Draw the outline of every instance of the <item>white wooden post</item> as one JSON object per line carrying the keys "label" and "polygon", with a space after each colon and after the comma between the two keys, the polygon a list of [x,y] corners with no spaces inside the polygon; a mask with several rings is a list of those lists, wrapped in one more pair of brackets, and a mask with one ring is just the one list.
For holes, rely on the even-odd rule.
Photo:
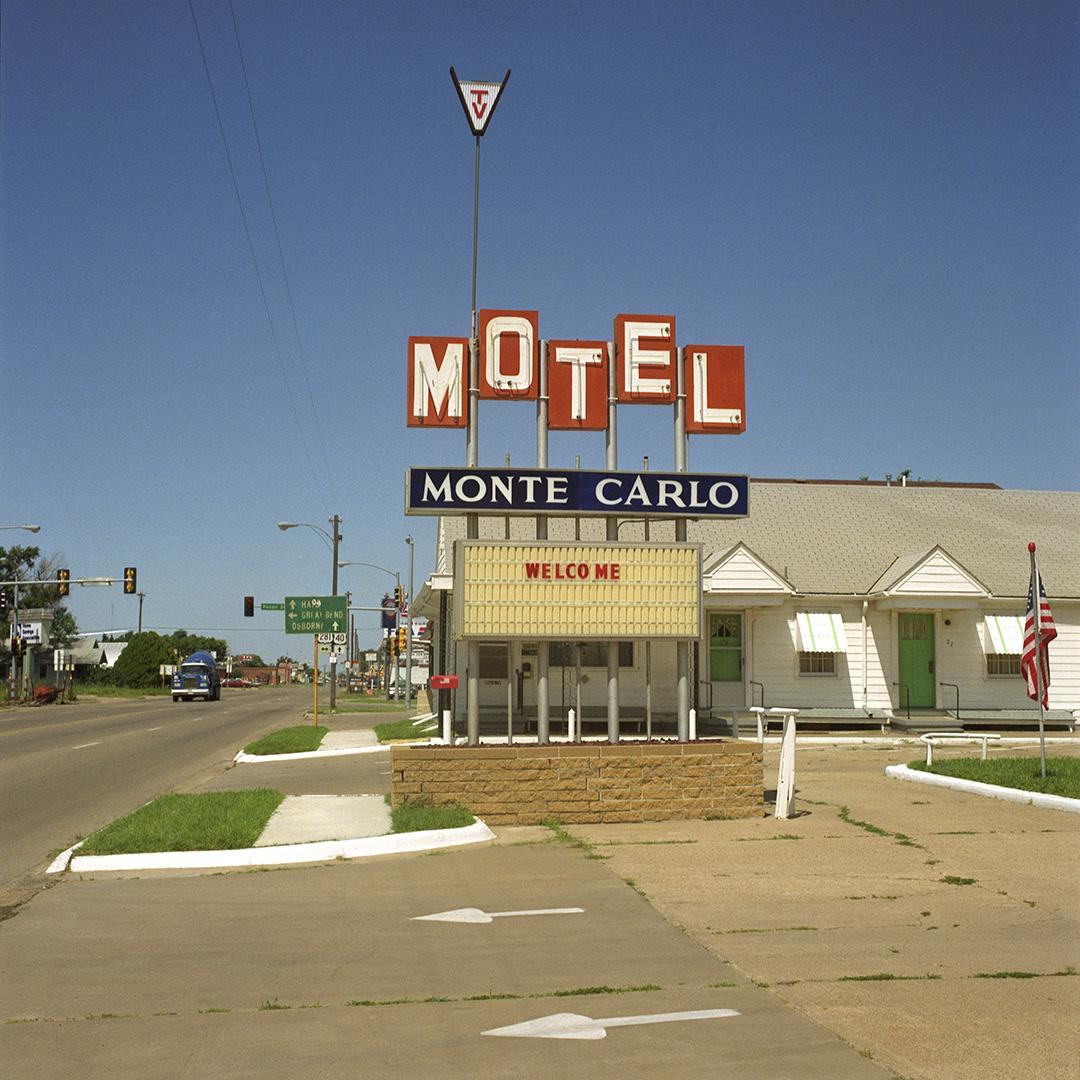
{"label": "white wooden post", "polygon": [[794,815],[795,806],[796,725],[795,716],[789,713],[785,718],[784,731],[781,744],[775,815],[775,819],[787,819]]}

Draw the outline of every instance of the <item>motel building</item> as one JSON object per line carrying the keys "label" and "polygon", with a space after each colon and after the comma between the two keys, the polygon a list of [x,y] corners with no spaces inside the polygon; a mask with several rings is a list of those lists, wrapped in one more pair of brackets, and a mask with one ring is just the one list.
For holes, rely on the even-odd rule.
{"label": "motel building", "polygon": [[[617,644],[617,728],[620,737],[672,737],[677,733],[678,679],[674,626],[681,606],[694,630],[689,649],[689,695],[700,737],[757,733],[755,706],[798,708],[798,727],[885,730],[1036,729],[1039,710],[1027,696],[1019,668],[1029,571],[1027,542],[1033,540],[1059,635],[1049,648],[1052,672],[1046,727],[1073,730],[1080,717],[1080,493],[1004,490],[992,484],[750,479],[746,517],[688,520],[685,540],[677,543],[673,519],[618,516],[616,541],[611,542],[605,517],[547,517],[547,540],[537,541],[537,515],[480,513],[477,539],[466,540],[466,518],[459,512],[440,516],[434,570],[419,591],[414,611],[433,622],[434,671],[457,675],[459,689],[434,694],[433,707],[453,710],[455,733],[466,732],[468,656],[462,629],[476,645],[478,709],[484,736],[536,736],[540,669],[546,652],[551,740],[565,739],[570,709],[583,721],[577,737],[606,736],[613,697],[604,620],[624,628],[611,634]],[[650,557],[697,549],[688,569],[698,593],[693,597]],[[467,604],[479,617],[464,620]]]}
{"label": "motel building", "polygon": [[[1050,646],[1049,728],[1073,730],[1080,715],[1080,493],[1005,491],[992,484],[767,480],[689,471],[689,439],[739,435],[746,428],[745,349],[740,345],[677,344],[675,315],[616,314],[609,339],[541,338],[538,310],[480,310],[472,337],[410,336],[407,346],[407,423],[411,428],[460,429],[466,434],[465,468],[412,466],[405,478],[405,512],[438,518],[435,562],[412,607],[432,624],[434,708],[443,723],[442,745],[394,748],[391,755],[391,801],[461,801],[492,824],[531,824],[552,816],[568,822],[760,816],[764,793],[762,748],[752,735],[796,709],[798,728],[947,731],[1038,728],[1039,708],[1028,698],[1020,667],[1032,540],[1059,633]],[[479,468],[480,401],[519,401],[523,424],[536,424],[536,468]],[[673,420],[674,472],[619,471],[618,410],[656,405]],[[603,470],[549,468],[548,432],[604,432]]]}

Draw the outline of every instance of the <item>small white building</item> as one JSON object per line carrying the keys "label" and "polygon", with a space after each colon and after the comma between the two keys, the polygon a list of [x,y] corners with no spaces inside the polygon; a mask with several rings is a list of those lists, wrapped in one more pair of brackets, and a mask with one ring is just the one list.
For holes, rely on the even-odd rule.
{"label": "small white building", "polygon": [[[1037,723],[1037,705],[1027,697],[1019,666],[1029,573],[1027,543],[1033,539],[1059,636],[1050,646],[1051,681],[1048,720],[1071,727],[1080,716],[1080,493],[1003,490],[993,485],[774,480],[751,480],[748,518],[690,521],[687,540],[702,545],[703,629],[692,651],[692,695],[704,730],[724,730],[753,704],[802,709],[802,719],[832,724],[946,726],[999,724],[1010,728]],[[574,705],[578,691],[578,657],[576,643],[485,642],[479,647],[481,715],[506,717],[508,709],[526,725],[535,712],[536,650],[548,648],[552,723]],[[656,723],[673,722],[676,707],[674,644],[637,641],[620,645],[619,715],[627,723],[643,716],[648,685]],[[465,685],[465,649],[455,649],[451,634],[454,594],[452,544],[466,535],[463,516],[440,518],[436,570],[418,595],[415,611],[433,620],[437,672],[443,655]],[[606,648],[592,642],[581,649],[580,690],[584,717],[603,718],[607,703]],[[604,541],[605,520],[550,517],[547,529],[551,542]],[[531,541],[536,537],[534,518],[480,516],[480,538]],[[626,518],[619,521],[619,541],[672,542],[674,522]]]}

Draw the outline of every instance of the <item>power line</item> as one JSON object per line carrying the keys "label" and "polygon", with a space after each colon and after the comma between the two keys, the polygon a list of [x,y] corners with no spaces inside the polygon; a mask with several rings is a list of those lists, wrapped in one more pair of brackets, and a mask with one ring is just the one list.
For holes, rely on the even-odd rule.
{"label": "power line", "polygon": [[232,0],[228,0],[239,59],[249,107],[249,111],[274,232],[281,269],[286,291],[293,328],[318,440],[331,493],[336,504],[338,499],[321,430],[318,425],[318,416],[312,392],[306,356],[302,344],[289,277],[286,267],[276,213],[273,202],[247,72],[238,29],[238,25]]}
{"label": "power line", "polygon": [[273,320],[263,279],[261,274],[228,143],[192,0],[187,1],[192,19],[198,46],[202,60],[234,190],[265,313],[297,430],[313,480],[317,477],[288,380],[287,372]]}

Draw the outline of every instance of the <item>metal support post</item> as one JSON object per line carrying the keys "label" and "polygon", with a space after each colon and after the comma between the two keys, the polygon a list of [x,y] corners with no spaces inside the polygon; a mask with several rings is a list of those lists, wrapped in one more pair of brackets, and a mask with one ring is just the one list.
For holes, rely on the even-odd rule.
{"label": "metal support post", "polygon": [[409,550],[408,597],[408,610],[406,620],[406,678],[405,699],[407,708],[412,706],[412,661],[413,639],[412,621],[413,603],[413,593],[414,547],[413,538],[410,534],[406,539]]}
{"label": "metal support post", "polygon": [[[674,414],[674,429],[675,445],[674,450],[675,472],[687,472],[687,445],[685,424],[686,396],[684,374],[684,349],[679,349],[676,355],[676,398]],[[683,743],[689,742],[689,650],[687,641],[677,641],[676,646],[677,707],[677,726],[678,742]],[[685,542],[687,538],[687,524],[685,518],[679,517],[675,523],[675,538],[677,542]]]}
{"label": "metal support post", "polygon": [[[607,733],[609,743],[617,744],[620,738],[619,689],[619,643],[610,640],[607,644]],[[607,389],[608,423],[605,440],[607,470],[617,470],[617,412],[615,342],[607,342],[608,370]],[[609,542],[618,541],[618,518],[610,515],[606,520],[606,537]]]}
{"label": "metal support post", "polygon": [[[548,341],[541,341],[539,350],[540,362],[538,375],[539,387],[537,406],[537,467],[542,469],[548,467],[549,398],[548,393]],[[550,740],[549,657],[547,641],[537,644],[537,672],[536,695],[538,744],[548,745]],[[548,523],[546,515],[536,515],[536,540],[548,540]]]}

